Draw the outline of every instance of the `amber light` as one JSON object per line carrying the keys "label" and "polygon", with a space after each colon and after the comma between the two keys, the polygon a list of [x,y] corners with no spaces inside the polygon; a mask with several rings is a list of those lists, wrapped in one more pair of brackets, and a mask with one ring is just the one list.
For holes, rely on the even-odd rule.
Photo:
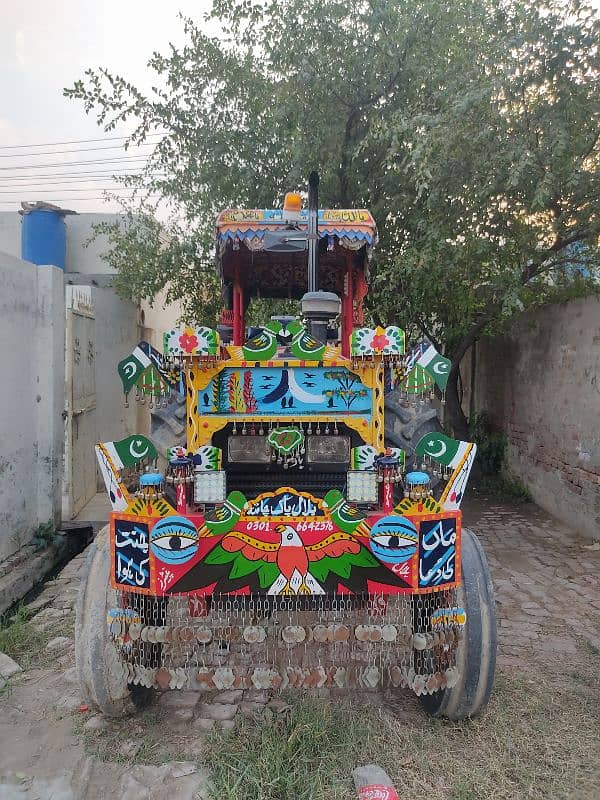
{"label": "amber light", "polygon": [[302,199],[300,194],[296,192],[289,192],[285,194],[283,209],[288,212],[300,212],[302,209]]}

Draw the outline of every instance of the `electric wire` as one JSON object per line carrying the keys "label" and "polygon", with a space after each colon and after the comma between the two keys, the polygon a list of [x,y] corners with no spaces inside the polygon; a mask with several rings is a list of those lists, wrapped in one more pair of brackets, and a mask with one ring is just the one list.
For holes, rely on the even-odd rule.
{"label": "electric wire", "polygon": [[[22,158],[30,156],[35,157],[46,155],[55,155],[106,150],[124,149],[122,145],[109,145],[105,146],[86,148],[79,148],[60,150],[49,150],[33,153],[29,153],[25,156],[9,153],[11,154],[0,153],[0,158]],[[131,147],[141,147],[156,146],[155,143],[148,142],[134,145]]]}
{"label": "electric wire", "polygon": [[[97,176],[102,179],[113,177],[134,177],[145,174],[159,175],[165,173],[159,172],[148,173],[143,169],[136,172],[107,169],[105,170],[68,172],[66,173],[54,173],[38,175],[24,175],[2,176],[1,181],[22,181],[29,182],[41,180],[42,181],[53,181],[54,179],[87,178]],[[61,179],[55,182],[60,183]],[[119,168],[123,170],[126,168]]]}
{"label": "electric wire", "polygon": [[89,159],[81,161],[65,162],[57,162],[46,164],[18,165],[0,167],[0,171],[6,171],[28,169],[37,169],[55,167],[78,166],[83,166],[90,164],[118,163],[144,160],[147,162],[148,155],[133,155],[131,156],[122,156],[114,158],[104,159]]}
{"label": "electric wire", "polygon": [[[84,144],[100,142],[123,140],[129,139],[131,137],[126,135],[124,136],[117,136],[88,139],[70,140],[55,142],[48,142],[33,144],[11,145],[0,145],[0,150],[13,149],[20,149],[42,147],[50,147],[77,144]],[[167,135],[167,132],[146,133],[146,138]]]}

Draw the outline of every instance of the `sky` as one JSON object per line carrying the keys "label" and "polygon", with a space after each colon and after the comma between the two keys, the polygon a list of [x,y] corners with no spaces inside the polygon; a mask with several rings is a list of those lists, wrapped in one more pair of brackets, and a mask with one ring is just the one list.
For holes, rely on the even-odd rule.
{"label": "sky", "polygon": [[[141,89],[149,90],[153,74],[146,65],[154,50],[166,53],[170,42],[181,45],[185,39],[178,11],[200,22],[210,0],[55,0],[0,1],[0,212],[20,208],[20,201],[41,199],[80,211],[116,211],[119,206],[101,201],[101,187],[108,185],[97,171],[112,168],[112,164],[28,169],[14,169],[19,166],[42,165],[117,157],[124,154],[118,149],[58,154],[59,150],[120,145],[120,140],[48,147],[31,147],[40,144],[99,138],[124,134],[124,129],[105,135],[92,116],[86,117],[81,103],[62,97],[62,90],[84,75],[85,68],[102,66],[128,79]],[[68,177],[82,171],[96,173],[97,181]],[[64,176],[51,182],[34,176],[51,174]],[[33,155],[50,150],[50,155]]]}
{"label": "sky", "polygon": [[[185,38],[178,11],[201,23],[203,13],[210,5],[210,0],[21,0],[0,0],[0,211],[18,210],[21,200],[44,200],[80,211],[119,211],[119,206],[114,201],[107,204],[102,199],[102,189],[109,184],[112,169],[128,169],[143,162],[132,160],[116,164],[59,165],[122,156],[121,141],[92,142],[72,145],[56,143],[118,135],[127,132],[120,129],[106,136],[91,117],[87,117],[80,102],[62,97],[63,88],[83,76],[85,69],[103,67],[124,77],[143,90],[150,90],[153,73],[145,66],[153,51],[167,52],[169,43],[182,44]],[[116,145],[116,149],[83,151],[83,149]],[[58,152],[75,148],[81,148],[75,153]],[[126,155],[141,155],[143,149],[135,153],[131,149]],[[44,143],[53,143],[52,147],[33,147]],[[591,0],[594,7],[600,7],[600,0]]]}

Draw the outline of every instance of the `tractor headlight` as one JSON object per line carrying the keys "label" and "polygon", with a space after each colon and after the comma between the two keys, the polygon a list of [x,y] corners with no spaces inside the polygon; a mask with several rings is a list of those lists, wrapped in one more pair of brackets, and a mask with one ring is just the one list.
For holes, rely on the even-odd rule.
{"label": "tractor headlight", "polygon": [[307,438],[307,463],[344,464],[348,464],[350,457],[350,437],[342,436],[312,435]]}
{"label": "tractor headlight", "polygon": [[267,441],[266,436],[230,436],[228,440],[228,458],[229,462],[238,463],[269,463],[271,459],[271,449]]}
{"label": "tractor headlight", "polygon": [[213,504],[225,502],[226,494],[226,475],[225,471],[197,471],[194,475],[194,502],[199,503]]}
{"label": "tractor headlight", "polygon": [[347,474],[347,500],[354,503],[373,504],[378,502],[378,487],[377,472],[372,470],[350,470]]}

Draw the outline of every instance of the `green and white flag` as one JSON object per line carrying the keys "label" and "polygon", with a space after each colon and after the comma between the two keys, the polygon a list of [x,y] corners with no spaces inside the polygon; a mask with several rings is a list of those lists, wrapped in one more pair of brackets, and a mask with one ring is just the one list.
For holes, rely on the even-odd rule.
{"label": "green and white flag", "polygon": [[453,439],[441,433],[430,433],[422,437],[417,444],[415,449],[415,453],[420,456],[427,456],[450,468],[455,469],[461,462],[464,456],[469,452],[472,447],[471,443]]}
{"label": "green and white flag", "polygon": [[416,363],[429,373],[440,389],[444,391],[446,387],[451,366],[451,361],[440,355],[433,345],[429,345],[423,353],[418,359]]}
{"label": "green and white flag", "polygon": [[137,345],[130,355],[118,363],[117,367],[119,375],[122,381],[124,393],[128,393],[135,384],[143,372],[152,362],[146,353]]}
{"label": "green and white flag", "polygon": [[119,470],[130,467],[142,460],[154,461],[158,456],[156,449],[149,439],[140,435],[136,435],[127,437],[120,441],[103,443],[103,446],[113,462],[115,467]]}

